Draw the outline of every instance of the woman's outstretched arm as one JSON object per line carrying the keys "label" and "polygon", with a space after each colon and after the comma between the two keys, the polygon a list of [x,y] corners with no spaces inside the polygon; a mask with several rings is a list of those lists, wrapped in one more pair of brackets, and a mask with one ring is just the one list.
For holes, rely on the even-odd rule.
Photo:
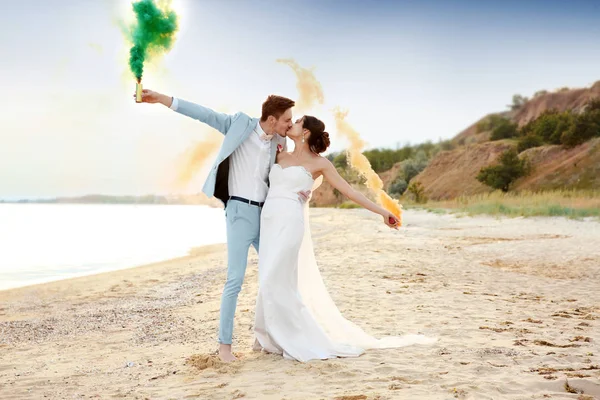
{"label": "woman's outstretched arm", "polygon": [[340,176],[335,167],[327,158],[321,158],[322,167],[321,172],[326,180],[336,189],[352,201],[373,212],[384,217],[384,222],[390,227],[397,229],[399,222],[397,218],[392,213],[371,201],[362,194],[353,188]]}

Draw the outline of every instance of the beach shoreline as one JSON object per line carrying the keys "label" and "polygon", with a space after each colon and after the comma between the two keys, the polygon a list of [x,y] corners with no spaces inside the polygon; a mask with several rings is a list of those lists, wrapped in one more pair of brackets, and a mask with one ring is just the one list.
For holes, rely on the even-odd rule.
{"label": "beach shoreline", "polygon": [[245,281],[237,307],[233,347],[241,361],[226,366],[215,360],[220,297],[226,274],[226,244],[197,247],[188,256],[142,266],[0,291],[0,397],[4,399],[53,398],[106,398],[291,399],[502,398],[578,398],[565,390],[565,382],[589,396],[600,396],[600,294],[594,288],[600,287],[600,224],[592,221],[574,221],[561,218],[518,218],[460,217],[415,210],[405,211],[405,226],[396,232],[385,227],[379,217],[362,210],[311,209],[311,218],[316,254],[326,285],[343,315],[376,337],[420,332],[440,339],[433,345],[368,351],[359,358],[296,363],[275,355],[252,352],[252,330],[257,282],[257,254],[251,249]]}
{"label": "beach shoreline", "polygon": [[[223,211],[203,206],[177,206],[149,205],[139,206],[128,204],[18,204],[0,206],[0,236],[3,247],[0,253],[0,290],[3,290],[106,272],[132,268],[185,256],[195,247],[206,244],[226,243],[226,236]],[[199,229],[201,223],[214,228],[210,231]]]}
{"label": "beach shoreline", "polygon": [[[20,286],[4,288],[0,288],[0,296],[3,292],[33,289],[39,288],[43,285],[57,284],[59,286],[63,286],[59,283],[68,281],[86,278],[90,278],[95,281],[109,276],[109,274],[116,273],[127,270],[132,270],[164,266],[166,264],[184,262],[195,257],[194,253],[200,251],[204,248],[217,247],[222,247],[226,250],[226,243],[214,244],[201,245],[190,249],[189,254],[183,256],[167,258],[153,262],[147,263],[141,263],[132,265],[115,267],[115,269],[111,269],[86,273],[83,275],[71,276],[63,278],[58,278],[46,281],[27,284]],[[77,282],[73,282],[73,284],[77,284]]]}

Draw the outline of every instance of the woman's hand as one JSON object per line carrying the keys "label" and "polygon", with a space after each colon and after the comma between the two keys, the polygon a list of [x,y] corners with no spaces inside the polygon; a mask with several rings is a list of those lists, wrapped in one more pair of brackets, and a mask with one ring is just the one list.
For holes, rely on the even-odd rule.
{"label": "woman's hand", "polygon": [[351,200],[372,212],[383,216],[385,224],[391,228],[398,229],[400,222],[392,213],[384,209],[380,206],[374,203],[362,194],[354,189],[340,176],[335,167],[327,158],[323,157],[319,159],[320,165],[318,172],[321,172],[325,179],[336,189]]}
{"label": "woman's hand", "polygon": [[386,212],[381,214],[382,215],[384,219],[384,223],[391,228],[396,229],[398,229],[399,223],[399,221],[395,215],[390,212],[386,210]]}

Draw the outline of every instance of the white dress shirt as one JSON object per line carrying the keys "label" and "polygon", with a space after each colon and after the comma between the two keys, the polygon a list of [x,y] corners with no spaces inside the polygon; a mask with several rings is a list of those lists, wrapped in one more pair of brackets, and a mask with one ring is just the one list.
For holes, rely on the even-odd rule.
{"label": "white dress shirt", "polygon": [[228,186],[230,196],[238,196],[247,199],[259,202],[264,202],[268,192],[268,178],[270,167],[270,163],[271,141],[261,139],[261,135],[264,133],[258,122],[256,127],[250,134],[246,140],[234,151],[230,157],[229,175]]}
{"label": "white dress shirt", "polygon": [[[264,202],[268,192],[268,178],[270,167],[271,141],[260,139],[264,132],[258,122],[256,127],[247,138],[232,154],[229,158],[229,167],[228,188],[230,196],[236,196],[258,202]],[[170,108],[174,110],[178,109],[178,100],[174,96]],[[271,139],[280,142],[277,133]]]}

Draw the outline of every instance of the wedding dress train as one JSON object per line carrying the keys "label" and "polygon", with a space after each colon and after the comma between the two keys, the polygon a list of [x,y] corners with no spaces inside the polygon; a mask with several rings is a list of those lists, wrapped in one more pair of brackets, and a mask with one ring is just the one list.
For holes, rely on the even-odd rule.
{"label": "wedding dress train", "polygon": [[366,349],[401,347],[416,344],[432,344],[437,339],[415,334],[377,339],[367,334],[359,326],[344,318],[330,296],[323,281],[315,258],[309,224],[308,202],[300,202],[297,195],[299,191],[314,190],[318,185],[307,170],[301,166],[282,167],[276,163],[270,172],[270,189],[262,211],[259,253],[259,289],[257,297],[255,320],[255,336],[265,351],[281,354],[286,358],[304,362],[309,360],[360,356]]}

